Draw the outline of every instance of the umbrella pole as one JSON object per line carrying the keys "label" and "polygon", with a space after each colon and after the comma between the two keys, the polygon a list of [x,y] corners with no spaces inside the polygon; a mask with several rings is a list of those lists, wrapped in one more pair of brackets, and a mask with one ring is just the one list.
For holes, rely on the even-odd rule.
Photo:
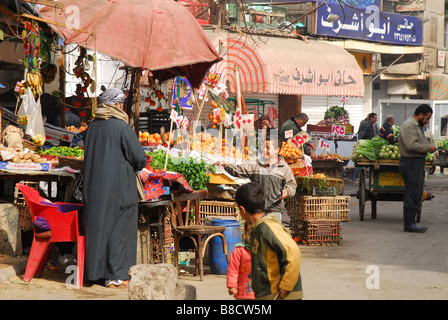
{"label": "umbrella pole", "polygon": [[141,77],[141,73],[139,69],[135,69],[137,70],[136,75],[136,89],[135,98],[134,119],[134,124],[135,132],[139,137],[139,116],[140,112],[139,108],[140,102],[140,97]]}
{"label": "umbrella pole", "polygon": [[168,146],[167,147],[165,163],[164,170],[166,170],[167,166],[168,159],[169,155],[170,148],[172,136],[173,123],[173,119],[171,119],[170,129],[169,134]]}

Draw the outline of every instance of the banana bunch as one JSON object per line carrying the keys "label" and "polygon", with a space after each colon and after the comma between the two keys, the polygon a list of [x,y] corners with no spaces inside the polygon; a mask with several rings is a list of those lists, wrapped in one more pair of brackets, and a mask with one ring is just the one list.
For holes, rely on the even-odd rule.
{"label": "banana bunch", "polygon": [[58,70],[57,66],[54,64],[49,64],[48,67],[45,68],[41,70],[41,72],[43,79],[44,83],[46,83],[48,84],[54,81]]}
{"label": "banana bunch", "polygon": [[17,84],[20,88],[19,90],[19,94],[20,96],[26,93],[26,90],[28,87],[31,88],[33,94],[36,96],[42,93],[43,93],[43,78],[40,72],[37,71],[33,73],[29,72],[27,73],[26,78],[24,82]]}

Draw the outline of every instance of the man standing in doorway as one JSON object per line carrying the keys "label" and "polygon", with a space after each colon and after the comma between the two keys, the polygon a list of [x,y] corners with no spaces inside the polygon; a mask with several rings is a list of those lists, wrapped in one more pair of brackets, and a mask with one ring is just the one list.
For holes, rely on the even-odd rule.
{"label": "man standing in doorway", "polygon": [[422,104],[416,108],[414,115],[408,118],[402,125],[400,129],[400,134],[398,139],[400,154],[399,169],[404,181],[405,185],[403,209],[404,221],[404,231],[409,232],[415,232],[422,233],[427,231],[427,227],[419,226],[416,222],[416,214],[423,195],[425,158],[428,152],[433,153],[438,149],[426,140],[423,126],[429,122],[433,112],[432,108],[426,104]]}

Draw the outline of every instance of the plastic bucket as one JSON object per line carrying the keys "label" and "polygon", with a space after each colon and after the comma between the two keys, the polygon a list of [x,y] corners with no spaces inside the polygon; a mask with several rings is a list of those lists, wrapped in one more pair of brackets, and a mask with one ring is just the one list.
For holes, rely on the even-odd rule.
{"label": "plastic bucket", "polygon": [[[209,246],[209,266],[212,273],[215,274],[223,275],[227,273],[227,266],[228,266],[226,258],[223,252],[223,247],[222,240],[218,235],[210,239]],[[211,221],[211,226],[225,226],[226,228],[224,233],[226,240],[228,249],[229,259],[231,254],[235,248],[236,244],[242,241],[242,234],[241,229],[240,222],[236,220],[216,219]]]}

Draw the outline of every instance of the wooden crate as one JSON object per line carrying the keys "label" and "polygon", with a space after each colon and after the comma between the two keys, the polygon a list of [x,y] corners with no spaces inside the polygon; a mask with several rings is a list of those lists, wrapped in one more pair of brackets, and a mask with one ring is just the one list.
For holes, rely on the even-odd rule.
{"label": "wooden crate", "polygon": [[[22,193],[16,186],[14,189],[14,198],[13,203],[18,207],[19,215],[19,225],[22,231],[27,231],[32,230],[33,225],[31,216]],[[20,181],[19,183],[29,186],[37,190],[38,188],[38,182],[30,181]]]}
{"label": "wooden crate", "polygon": [[336,195],[338,196],[304,196],[289,198],[287,198],[286,204],[286,208],[292,220],[307,218],[314,219],[331,220],[335,219],[341,221],[351,221],[348,215],[349,209],[350,196]]}
{"label": "wooden crate", "polygon": [[341,221],[336,219],[332,220],[308,219],[300,219],[298,228],[295,237],[299,236],[304,242],[303,243],[310,246],[317,245],[340,245],[342,240],[341,235]]}
{"label": "wooden crate", "polygon": [[200,202],[199,211],[200,211],[201,223],[204,223],[205,220],[209,218],[232,219],[237,220],[241,220],[239,214],[238,205],[233,201],[221,201],[203,200]]}

